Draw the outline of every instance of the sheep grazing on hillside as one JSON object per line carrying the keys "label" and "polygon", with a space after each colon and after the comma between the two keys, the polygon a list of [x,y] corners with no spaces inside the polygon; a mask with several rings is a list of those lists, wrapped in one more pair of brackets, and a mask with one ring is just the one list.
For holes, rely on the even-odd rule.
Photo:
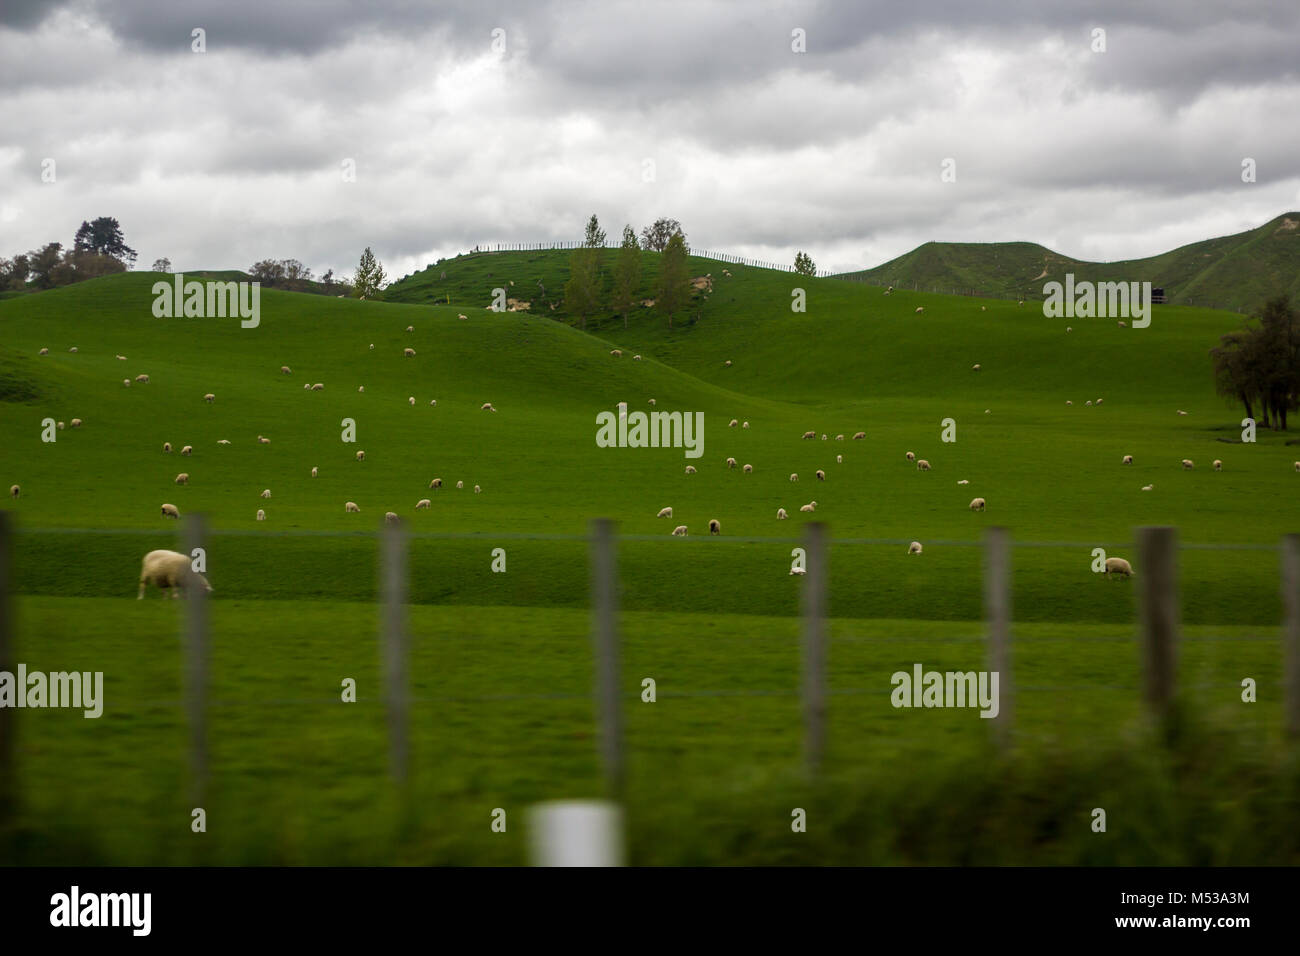
{"label": "sheep grazing on hillside", "polygon": [[291,368],[287,366],[282,366],[280,370],[282,374],[292,374]]}
{"label": "sheep grazing on hillside", "polygon": [[458,319],[461,320],[467,320],[467,315],[463,314],[458,314]]}
{"label": "sheep grazing on hillside", "polygon": [[1023,306],[1024,304],[1024,300],[1018,300],[1018,306]]}
{"label": "sheep grazing on hillside", "polygon": [[75,347],[70,347],[68,351],[74,354],[78,352],[78,348],[74,346]]}
{"label": "sheep grazing on hillside", "polygon": [[481,493],[481,488],[480,486],[476,484],[473,489],[475,494]]}
{"label": "sheep grazing on hillside", "polygon": [[820,439],[824,441],[828,440],[828,435],[824,433],[823,433]]}
{"label": "sheep grazing on hillside", "polygon": [[843,455],[841,454],[842,455],[837,455],[836,458],[837,463],[838,463],[842,464],[843,460]]}
{"label": "sheep grazing on hillside", "polygon": [[733,428],[738,427],[739,421],[736,419],[731,419],[728,426]]}
{"label": "sheep grazing on hillside", "polygon": [[375,346],[372,342],[369,346],[369,349],[372,350],[376,347]]}
{"label": "sheep grazing on hillside", "polygon": [[180,454],[187,457],[191,456],[193,451],[192,446],[186,445],[182,447]]}
{"label": "sheep grazing on hillside", "polygon": [[427,498],[419,500],[415,506],[415,510],[428,510],[431,506],[431,500]]}
{"label": "sheep grazing on hillside", "polygon": [[622,349],[612,349],[610,352],[611,356],[616,357],[622,357]]}
{"label": "sheep grazing on hillside", "polygon": [[270,489],[265,489],[260,493],[260,497],[264,499],[268,499],[272,497]]}
{"label": "sheep grazing on hillside", "polygon": [[1072,327],[1067,327],[1066,331],[1068,333],[1072,332]]}
{"label": "sheep grazing on hillside", "polygon": [[742,429],[748,429],[750,428],[750,424],[747,420],[742,422],[742,426],[741,424]]}
{"label": "sheep grazing on hillside", "polygon": [[1122,575],[1127,578],[1132,576],[1134,572],[1130,564],[1126,559],[1115,557],[1108,557],[1105,562],[1105,575],[1109,578],[1112,574],[1117,575]]}
{"label": "sheep grazing on hillside", "polygon": [[384,519],[386,523],[396,523],[399,519],[397,514],[390,511],[385,513]]}
{"label": "sheep grazing on hillside", "polygon": [[1133,459],[1132,455],[1124,455],[1122,459],[1122,465],[1133,465]]}
{"label": "sheep grazing on hillside", "polygon": [[262,521],[266,520],[266,514],[264,510],[258,509],[256,513],[256,521]]}
{"label": "sheep grazing on hillside", "polygon": [[632,358],[633,358],[634,361],[642,361],[642,356],[639,354],[634,354]]}
{"label": "sheep grazing on hillside", "polygon": [[481,406],[481,410],[483,410],[495,412],[496,410],[492,403],[486,402]]}
{"label": "sheep grazing on hillside", "polygon": [[413,348],[407,347],[404,350],[404,357],[413,357],[416,355],[416,351]]}
{"label": "sheep grazing on hillside", "polygon": [[318,467],[314,466],[311,469],[311,477],[315,478],[318,477]]}
{"label": "sheep grazing on hillside", "polygon": [[647,400],[648,405],[653,406],[657,405],[656,404],[656,400],[653,398],[651,398]]}
{"label": "sheep grazing on hillside", "polygon": [[214,403],[215,399],[215,395],[212,393],[208,393],[203,396],[205,402],[210,403]]}
{"label": "sheep grazing on hillside", "polygon": [[463,480],[458,480],[455,487],[459,490],[463,490],[464,484]]}
{"label": "sheep grazing on hillside", "polygon": [[1148,484],[1140,489],[1143,491],[1148,491],[1153,490],[1154,484]]}
{"label": "sheep grazing on hillside", "polygon": [[436,399],[431,399],[429,403],[431,407],[436,407],[437,403]]}
{"label": "sheep grazing on hillside", "polygon": [[710,519],[708,526],[710,535],[720,535],[720,522],[716,519]]}
{"label": "sheep grazing on hillside", "polygon": [[38,354],[41,355],[48,355],[49,350],[47,349],[49,348],[41,348]]}
{"label": "sheep grazing on hillside", "polygon": [[689,475],[696,474],[697,470],[695,466],[691,465],[687,465],[685,468],[685,474]]}
{"label": "sheep grazing on hillside", "polygon": [[777,520],[786,520],[788,517],[787,513],[784,508],[778,508],[777,514],[776,516]]}
{"label": "sheep grazing on hillside", "polygon": [[142,600],[149,585],[155,585],[161,590],[171,590],[171,595],[174,599],[179,596],[179,592],[195,586],[202,587],[205,592],[211,592],[212,588],[203,575],[193,570],[190,556],[169,550],[155,550],[146,554],[142,561],[138,592],[138,599]]}
{"label": "sheep grazing on hillside", "polygon": [[358,450],[355,455],[356,461],[363,461],[365,458],[365,454],[364,450]]}
{"label": "sheep grazing on hillside", "polygon": [[671,534],[674,536],[687,536],[688,532],[687,526],[683,525],[674,528]]}
{"label": "sheep grazing on hillside", "polygon": [[162,451],[165,453],[171,453],[173,449],[170,442],[164,442]]}
{"label": "sheep grazing on hillside", "polygon": [[443,482],[441,478],[433,478],[430,482],[428,487],[432,489],[438,489],[442,487]]}
{"label": "sheep grazing on hillside", "polygon": [[1103,399],[1102,398],[1098,398],[1095,402],[1096,405],[1099,405],[1103,403]]}
{"label": "sheep grazing on hillside", "polygon": [[1118,320],[1118,327],[1122,328],[1126,327],[1126,322],[1122,320]]}
{"label": "sheep grazing on hillside", "polygon": [[923,550],[921,543],[914,541],[910,543],[908,550],[908,554],[921,554]]}
{"label": "sheep grazing on hillside", "polygon": [[736,459],[732,457],[728,457],[726,460],[726,464],[729,469],[733,469],[737,467],[737,463]]}
{"label": "sheep grazing on hillside", "polygon": [[1222,461],[1217,459],[1213,461],[1212,466],[1213,470],[1217,472],[1222,470]]}
{"label": "sheep grazing on hillside", "polygon": [[799,477],[797,473],[791,473],[789,480],[792,482],[799,482]]}
{"label": "sheep grazing on hillside", "polygon": [[11,498],[17,499],[20,495],[20,486],[17,484],[13,484],[10,489],[10,494]]}
{"label": "sheep grazing on hillside", "polygon": [[258,443],[266,444],[270,443],[270,439],[263,436],[259,435],[257,439]]}
{"label": "sheep grazing on hillside", "polygon": [[1300,461],[1296,461],[1294,464],[1294,469],[1296,472],[1300,472]]}
{"label": "sheep grazing on hillside", "polygon": [[976,371],[980,371],[981,369],[981,365],[977,363],[972,366],[972,370]]}
{"label": "sheep grazing on hillside", "polygon": [[81,427],[83,423],[80,418],[73,418],[70,422],[70,428],[77,428]]}
{"label": "sheep grazing on hillside", "polygon": [[1089,400],[1084,403],[1089,407],[1093,405],[1093,401]]}
{"label": "sheep grazing on hillside", "polygon": [[1182,466],[1184,470],[1192,470],[1194,466],[1194,461],[1185,458],[1182,462]]}
{"label": "sheep grazing on hillside", "polygon": [[985,499],[981,497],[973,498],[969,506],[970,510],[975,511],[984,511],[986,507]]}
{"label": "sheep grazing on hillside", "polygon": [[363,385],[362,386],[358,386],[358,393],[364,393],[365,389]]}
{"label": "sheep grazing on hillside", "polygon": [[1188,414],[1186,411],[1182,410],[1177,410],[1177,414],[1181,416],[1184,416]]}
{"label": "sheep grazing on hillside", "polygon": [[922,307],[918,306],[915,310],[916,315],[924,312],[924,307]]}
{"label": "sheep grazing on hillside", "polygon": [[58,430],[62,430],[65,428],[65,424],[63,421],[59,421],[56,426]]}
{"label": "sheep grazing on hillside", "polygon": [[852,440],[864,440],[866,437],[865,431],[859,431],[852,436]]}
{"label": "sheep grazing on hillside", "polygon": [[407,326],[406,328],[406,332],[410,333],[414,332],[414,330],[413,326]]}
{"label": "sheep grazing on hillside", "polygon": [[753,474],[753,468],[752,464],[747,463],[743,466],[742,470],[744,474]]}
{"label": "sheep grazing on hillside", "polygon": [[408,398],[408,404],[413,407],[416,403],[416,399],[412,396]]}
{"label": "sheep grazing on hillside", "polygon": [[311,386],[311,390],[316,391],[323,390],[324,387],[322,383],[316,383]]}
{"label": "sheep grazing on hillside", "polygon": [[816,479],[819,481],[826,481],[826,476],[824,470],[818,469],[815,473]]}
{"label": "sheep grazing on hillside", "polygon": [[216,442],[221,445],[228,445],[232,443],[229,440],[221,439]]}
{"label": "sheep grazing on hillside", "polygon": [[140,374],[135,377],[135,382],[143,384],[148,384],[150,380],[149,376],[146,374]]}
{"label": "sheep grazing on hillside", "polygon": [[358,505],[355,502],[349,501],[345,503],[345,513],[359,513],[360,510]]}
{"label": "sheep grazing on hillside", "polygon": [[175,504],[165,503],[161,507],[161,516],[175,519],[179,519],[179,512]]}
{"label": "sheep grazing on hillside", "polygon": [[656,517],[659,518],[671,518],[673,515],[673,511],[671,507],[663,507],[658,513]]}
{"label": "sheep grazing on hillside", "polygon": [[816,435],[815,431],[808,431],[803,434],[802,439],[806,440],[815,439]]}
{"label": "sheep grazing on hillside", "polygon": [[917,461],[917,466],[918,470],[923,471],[929,471],[931,468],[930,463],[926,459],[921,459]]}
{"label": "sheep grazing on hillside", "polygon": [[724,367],[731,367],[732,363],[732,361],[727,359],[724,363]]}
{"label": "sheep grazing on hillside", "polygon": [[810,502],[810,503],[801,506],[799,511],[809,513],[815,511],[815,503]]}
{"label": "sheep grazing on hillside", "polygon": [[123,379],[123,383],[124,387],[130,387],[131,385],[131,380],[129,379]]}
{"label": "sheep grazing on hillside", "polygon": [[175,483],[179,485],[187,485],[189,480],[189,473],[179,473],[175,479]]}
{"label": "sheep grazing on hillside", "polygon": [[956,483],[960,486],[969,484],[969,480],[965,479],[961,479]]}
{"label": "sheep grazing on hillside", "polygon": [[845,440],[845,436],[841,433],[836,435],[835,438],[836,441],[843,441]]}
{"label": "sheep grazing on hillside", "polygon": [[310,390],[311,387],[311,383],[304,383],[303,387],[305,391],[306,390]]}
{"label": "sheep grazing on hillside", "polygon": [[905,453],[905,459],[910,462],[914,462],[916,459],[914,452],[910,451]]}

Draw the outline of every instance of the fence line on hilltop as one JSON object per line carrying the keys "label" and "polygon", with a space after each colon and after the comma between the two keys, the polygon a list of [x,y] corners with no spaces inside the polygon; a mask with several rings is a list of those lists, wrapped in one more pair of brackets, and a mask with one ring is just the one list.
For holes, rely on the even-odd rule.
{"label": "fence line on hilltop", "polygon": [[[578,240],[568,241],[553,240],[540,242],[502,242],[476,244],[473,249],[461,255],[492,254],[502,252],[535,251],[566,251],[584,247],[586,243]],[[688,256],[761,269],[795,273],[793,264],[782,263],[720,251],[694,249],[688,246],[687,251]],[[607,241],[601,248],[616,251],[620,246]],[[816,277],[833,277],[829,270],[817,270]],[[435,262],[430,268],[440,264]]]}

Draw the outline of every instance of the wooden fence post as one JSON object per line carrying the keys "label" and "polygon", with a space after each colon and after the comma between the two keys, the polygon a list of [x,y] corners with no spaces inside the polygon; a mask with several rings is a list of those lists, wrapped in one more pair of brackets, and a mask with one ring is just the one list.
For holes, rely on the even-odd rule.
{"label": "wooden fence post", "polygon": [[592,521],[590,546],[592,630],[596,663],[596,683],[595,692],[599,730],[599,742],[608,793],[614,797],[621,795],[624,781],[620,695],[620,673],[619,650],[616,625],[617,575],[613,522],[609,519],[599,518]]}
{"label": "wooden fence post", "polygon": [[820,770],[825,749],[826,679],[827,658],[825,617],[827,608],[828,552],[826,524],[811,521],[806,527],[805,545],[806,563],[802,592],[803,638],[802,692],[805,722],[805,758],[809,772],[815,774]]}
{"label": "wooden fence post", "polygon": [[1171,717],[1174,697],[1179,617],[1176,572],[1177,532],[1173,527],[1141,527],[1137,531],[1139,615],[1142,645],[1144,699],[1152,714],[1162,723]]}
{"label": "wooden fence post", "polygon": [[[184,589],[185,603],[182,639],[185,652],[185,696],[190,734],[190,751],[191,791],[194,807],[205,806],[209,776],[207,723],[206,718],[209,683],[209,627],[206,588],[190,586]],[[182,537],[184,553],[193,564],[203,554],[203,566],[206,571],[206,517],[201,514],[187,514],[184,519]]]}
{"label": "wooden fence post", "polygon": [[382,635],[386,712],[390,738],[391,773],[398,784],[407,782],[409,768],[407,656],[405,618],[407,579],[406,536],[401,523],[385,521],[381,528],[381,574],[380,591],[383,608]]}
{"label": "wooden fence post", "polygon": [[1284,617],[1283,636],[1284,660],[1285,729],[1289,737],[1300,738],[1300,534],[1287,534],[1282,540],[1281,570]]}
{"label": "wooden fence post", "polygon": [[1014,719],[1014,687],[1011,663],[1010,638],[1011,603],[1010,538],[1008,528],[995,526],[987,529],[985,547],[984,592],[986,614],[988,623],[988,642],[989,670],[999,674],[998,714],[992,721],[996,741],[1002,749],[1009,747]]}

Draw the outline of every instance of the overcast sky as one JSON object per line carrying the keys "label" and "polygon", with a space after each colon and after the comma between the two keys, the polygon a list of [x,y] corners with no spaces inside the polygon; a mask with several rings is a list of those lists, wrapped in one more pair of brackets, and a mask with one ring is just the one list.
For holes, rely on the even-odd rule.
{"label": "overcast sky", "polygon": [[[611,236],[664,215],[681,220],[692,247],[787,262],[802,248],[824,269],[873,267],[926,241],[1035,241],[1080,259],[1128,259],[1256,226],[1300,204],[1300,2],[1107,0],[1085,4],[1016,0],[820,3],[746,2],[402,0],[217,0],[209,3],[0,0],[0,256],[71,238],[82,219],[116,216],[143,267],[166,255],[177,269],[245,268],[261,258],[298,258],[317,271],[353,272],[362,247],[371,246],[394,278],[479,243],[576,239],[593,211]],[[1257,162],[1256,183],[1242,183],[1242,161]],[[194,29],[206,30],[206,53],[192,50]],[[940,181],[948,158],[955,163],[955,182]],[[1097,28],[1104,29],[1105,52],[1093,51]]]}

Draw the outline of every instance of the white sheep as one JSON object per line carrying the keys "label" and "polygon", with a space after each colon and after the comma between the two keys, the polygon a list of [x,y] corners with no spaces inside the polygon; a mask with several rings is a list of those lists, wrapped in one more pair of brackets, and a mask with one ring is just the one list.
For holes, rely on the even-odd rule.
{"label": "white sheep", "polygon": [[642,361],[642,356],[639,354],[634,354],[633,356],[633,360],[636,361]]}
{"label": "white sheep", "polygon": [[123,379],[123,383],[124,387],[130,387],[131,385],[131,380],[129,379]]}
{"label": "white sheep", "polygon": [[316,391],[323,390],[324,387],[322,383],[316,383],[311,386],[311,390]]}
{"label": "white sheep", "polygon": [[1213,461],[1212,466],[1213,470],[1217,472],[1222,470],[1222,461],[1217,459]]}
{"label": "white sheep", "polygon": [[815,431],[806,431],[802,437],[805,440],[815,439],[816,435]]}
{"label": "white sheep", "polygon": [[57,421],[57,429],[62,431],[65,427],[65,423],[62,421]]}
{"label": "white sheep", "polygon": [[481,488],[480,486],[476,484],[473,489],[475,494],[481,493]]}
{"label": "white sheep", "polygon": [[1296,461],[1294,464],[1294,469],[1296,472],[1300,472],[1300,461]]}
{"label": "white sheep", "polygon": [[74,354],[78,352],[78,348],[74,346],[69,348],[69,352]]}
{"label": "white sheep", "polygon": [[74,418],[70,420],[70,427],[74,428],[78,428],[82,426],[83,422],[80,418]]}
{"label": "white sheep", "polygon": [[1066,331],[1068,333],[1072,332],[1072,327],[1067,327]]}
{"label": "white sheep", "polygon": [[1185,458],[1182,462],[1182,466],[1184,470],[1192,470],[1194,466],[1194,461]]}
{"label": "white sheep", "polygon": [[733,457],[728,457],[726,460],[726,464],[729,469],[733,469],[737,467],[737,460]]}
{"label": "white sheep", "polygon": [[670,507],[663,507],[658,513],[656,517],[661,518],[671,518],[673,515],[673,509]]}
{"label": "white sheep", "polygon": [[736,419],[732,419],[729,423],[728,427],[738,427],[739,421]]}
{"label": "white sheep", "polygon": [[463,314],[458,314],[458,319],[461,320],[467,320],[467,315]]}
{"label": "white sheep", "polygon": [[610,351],[610,355],[617,358],[622,356],[622,350],[617,348]]}
{"label": "white sheep", "polygon": [[836,459],[837,463],[842,464],[843,460],[843,456],[844,455],[840,454],[836,456]]}
{"label": "white sheep", "polygon": [[984,511],[986,506],[985,498],[981,497],[973,498],[969,506],[970,510],[975,511]]}
{"label": "white sheep", "polygon": [[1148,491],[1153,490],[1154,484],[1148,484],[1140,489],[1143,491]]}
{"label": "white sheep", "polygon": [[138,593],[138,600],[143,600],[147,586],[154,584],[161,590],[171,590],[171,596],[177,599],[180,591],[199,584],[207,592],[211,592],[212,588],[203,575],[193,570],[190,555],[167,550],[154,550],[145,555],[142,562]]}
{"label": "white sheep", "polygon": [[753,468],[752,464],[747,463],[743,465],[742,472],[745,474],[753,474]]}
{"label": "white sheep", "polygon": [[136,375],[135,382],[143,384],[148,384],[150,380],[149,375],[145,374]]}
{"label": "white sheep", "polygon": [[1105,562],[1105,575],[1108,577],[1113,574],[1121,574],[1126,577],[1131,577],[1134,573],[1129,561],[1125,559],[1117,557],[1108,557]]}
{"label": "white sheep", "polygon": [[257,439],[258,443],[266,444],[270,444],[270,439],[263,436],[259,435]]}
{"label": "white sheep", "polygon": [[161,507],[161,516],[175,519],[179,519],[179,512],[175,504],[165,503]]}
{"label": "white sheep", "polygon": [[369,349],[372,350],[376,347],[375,346],[372,342],[369,346]]}
{"label": "white sheep", "polygon": [[48,355],[49,350],[47,347],[39,349],[39,355]]}
{"label": "white sheep", "polygon": [[316,478],[318,475],[318,466],[313,466],[311,470],[311,477]]}
{"label": "white sheep", "polygon": [[404,357],[415,357],[416,352],[413,348],[407,347],[404,350]]}
{"label": "white sheep", "polygon": [[845,441],[845,437],[843,433],[835,435],[835,441]]}
{"label": "white sheep", "polygon": [[222,445],[228,445],[232,443],[229,440],[221,439],[216,442]]}
{"label": "white sheep", "polygon": [[270,499],[272,496],[270,489],[269,488],[264,490],[260,493],[260,497],[264,499]]}
{"label": "white sheep", "polygon": [[187,457],[191,456],[193,451],[192,446],[186,445],[182,447],[180,454]]}
{"label": "white sheep", "polygon": [[1089,400],[1084,403],[1089,407],[1093,405],[1093,401]]}
{"label": "white sheep", "polygon": [[398,515],[395,513],[390,511],[385,513],[384,519],[386,523],[396,523],[398,520]]}
{"label": "white sheep", "polygon": [[961,479],[956,483],[960,486],[969,484],[969,480],[965,479]]}
{"label": "white sheep", "polygon": [[1126,322],[1122,320],[1118,320],[1118,327],[1122,328],[1126,327]]}
{"label": "white sheep", "polygon": [[1124,455],[1122,461],[1122,465],[1133,465],[1133,459],[1132,455]]}
{"label": "white sheep", "polygon": [[1177,410],[1177,414],[1181,416],[1184,416],[1188,414],[1186,411],[1182,410]]}
{"label": "white sheep", "polygon": [[801,506],[799,511],[810,513],[815,511],[815,503],[811,502]]}
{"label": "white sheep", "polygon": [[685,468],[685,474],[689,475],[698,473],[696,467],[692,465],[686,465]]}
{"label": "white sheep", "polygon": [[418,500],[414,510],[427,510],[431,508],[431,500],[427,498]]}
{"label": "white sheep", "polygon": [[1065,404],[1068,406],[1070,406],[1072,405],[1072,401],[1070,400],[1066,400]]}
{"label": "white sheep", "polygon": [[365,454],[364,450],[358,450],[355,455],[356,461],[363,461],[365,458]]}
{"label": "white sheep", "polygon": [[429,403],[431,407],[436,407],[437,403],[436,399],[431,399]]}
{"label": "white sheep", "polygon": [[674,536],[687,536],[688,532],[687,526],[683,525],[675,527],[671,534]]}
{"label": "white sheep", "polygon": [[1096,405],[1099,405],[1103,403],[1103,399],[1102,398],[1098,398],[1095,402]]}
{"label": "white sheep", "polygon": [[720,535],[720,522],[716,519],[710,519],[708,526],[710,535]]}
{"label": "white sheep", "polygon": [[280,370],[282,374],[292,374],[290,367],[286,366],[282,366]]}
{"label": "white sheep", "polygon": [[972,370],[976,371],[980,371],[981,370],[981,366],[978,362],[972,366]]}
{"label": "white sheep", "polygon": [[914,462],[916,459],[914,452],[910,451],[905,453],[905,459],[910,462]]}
{"label": "white sheep", "polygon": [[262,521],[266,520],[266,514],[264,510],[258,509],[256,513],[256,521]]}
{"label": "white sheep", "polygon": [[652,398],[648,398],[648,405],[653,406],[657,405],[656,404],[656,399]]}
{"label": "white sheep", "polygon": [[459,490],[463,490],[464,484],[463,480],[458,480],[455,487]]}
{"label": "white sheep", "polygon": [[864,440],[866,437],[865,431],[859,431],[852,436],[852,440]]}
{"label": "white sheep", "polygon": [[797,473],[791,473],[789,480],[792,482],[799,482],[799,477]]}
{"label": "white sheep", "polygon": [[908,548],[908,554],[921,554],[923,550],[922,544],[916,541],[912,541]]}
{"label": "white sheep", "polygon": [[930,463],[926,459],[921,459],[917,461],[917,466],[918,470],[923,471],[929,471],[931,468]]}
{"label": "white sheep", "polygon": [[175,483],[179,485],[187,485],[189,480],[189,473],[179,473],[175,479]]}
{"label": "white sheep", "polygon": [[408,404],[413,407],[416,403],[416,399],[412,396],[408,398]]}
{"label": "white sheep", "polygon": [[824,441],[828,440],[828,435],[824,433],[823,433],[820,439]]}
{"label": "white sheep", "polygon": [[481,406],[481,410],[483,410],[495,412],[496,410],[492,403],[486,402]]}
{"label": "white sheep", "polygon": [[17,484],[13,484],[10,489],[10,494],[11,498],[17,499],[20,495],[20,486]]}
{"label": "white sheep", "polygon": [[349,501],[345,503],[345,513],[359,513],[360,510],[358,505],[355,502]]}
{"label": "white sheep", "polygon": [[742,426],[741,424],[742,429],[750,429],[750,424],[748,420],[742,422]]}
{"label": "white sheep", "polygon": [[731,367],[732,363],[732,361],[727,359],[724,363],[724,367]]}
{"label": "white sheep", "polygon": [[360,386],[358,386],[358,393],[364,393],[365,391],[364,385]]}
{"label": "white sheep", "polygon": [[441,478],[433,478],[429,484],[429,488],[433,489],[437,489],[441,488],[443,483]]}
{"label": "white sheep", "polygon": [[208,403],[214,403],[215,399],[215,395],[212,393],[208,393],[204,395],[204,401]]}
{"label": "white sheep", "polygon": [[413,326],[409,326],[407,327],[406,328],[406,332],[410,333],[415,331],[414,330]]}
{"label": "white sheep", "polygon": [[303,385],[304,390],[310,390],[311,388],[311,383],[308,382]]}
{"label": "white sheep", "polygon": [[784,508],[778,508],[777,514],[776,516],[777,520],[786,520],[788,517],[787,513]]}
{"label": "white sheep", "polygon": [[815,473],[817,481],[826,481],[826,476],[824,470],[818,469]]}
{"label": "white sheep", "polygon": [[924,312],[924,307],[922,307],[918,306],[915,310],[916,315]]}

